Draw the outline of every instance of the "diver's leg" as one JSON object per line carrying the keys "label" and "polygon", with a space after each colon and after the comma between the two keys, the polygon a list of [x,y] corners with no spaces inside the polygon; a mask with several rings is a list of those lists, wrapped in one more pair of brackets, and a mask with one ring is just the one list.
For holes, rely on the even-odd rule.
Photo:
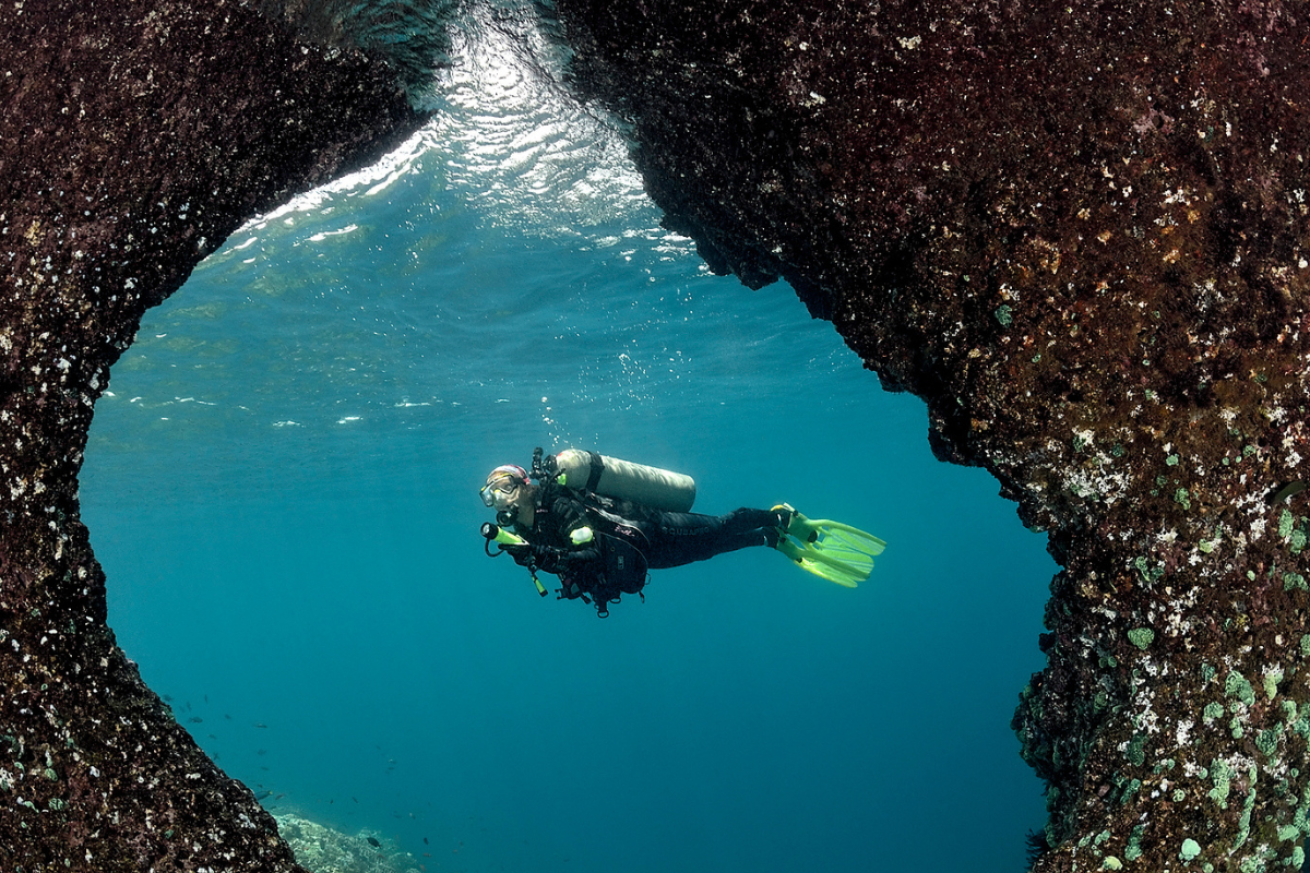
{"label": "diver's leg", "polygon": [[658,527],[648,533],[653,534],[651,547],[647,555],[650,567],[656,569],[670,567],[707,559],[719,554],[759,545],[773,545],[769,536],[781,522],[779,513],[768,510],[741,508],[722,516],[712,516],[688,513],[662,513]]}
{"label": "diver's leg", "polygon": [[780,510],[770,510],[747,508],[743,507],[735,510],[722,517],[728,529],[742,531],[748,530],[771,529],[778,527],[785,527],[791,513]]}

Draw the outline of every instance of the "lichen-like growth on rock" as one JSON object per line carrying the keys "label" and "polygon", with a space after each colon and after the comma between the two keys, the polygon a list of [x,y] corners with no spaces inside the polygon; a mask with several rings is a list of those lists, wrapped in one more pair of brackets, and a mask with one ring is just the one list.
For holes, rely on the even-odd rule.
{"label": "lichen-like growth on rock", "polygon": [[[562,30],[576,51],[572,82],[628,121],[638,163],[671,228],[693,235],[708,264],[755,287],[785,276],[814,314],[828,318],[889,389],[913,391],[928,403],[932,446],[941,459],[987,467],[1060,562],[1040,642],[1048,665],[1027,684],[1013,722],[1024,757],[1049,784],[1044,871],[1085,869],[1087,859],[1171,870],[1186,839],[1201,847],[1190,863],[1201,869],[1269,870],[1304,858],[1286,827],[1310,834],[1306,712],[1310,710],[1304,559],[1310,494],[1292,490],[1310,453],[1310,131],[1304,9],[1275,0],[1151,0],[1135,4],[1021,4],[692,0],[674,3],[556,0]],[[49,0],[0,13],[0,46],[13,75],[0,78],[5,289],[0,311],[0,662],[7,681],[0,783],[22,789],[23,803],[0,808],[0,862],[66,869],[288,869],[292,862],[252,797],[211,765],[145,689],[104,625],[104,581],[77,515],[76,483],[92,406],[146,308],[166,297],[244,216],[371,155],[415,120],[391,74],[355,55],[301,45],[235,0],[208,3]],[[1155,635],[1144,648],[1128,632],[1146,627]],[[114,689],[111,706],[88,688]]]}
{"label": "lichen-like growth on rock", "polygon": [[1228,697],[1236,698],[1249,707],[1255,702],[1254,691],[1250,682],[1244,678],[1240,672],[1232,670],[1225,681],[1225,693]]}
{"label": "lichen-like growth on rock", "polygon": [[1149,648],[1154,639],[1154,632],[1149,628],[1135,628],[1129,630],[1127,633],[1129,640],[1140,649],[1145,650]]}
{"label": "lichen-like growth on rock", "polygon": [[[1283,701],[1310,705],[1303,627],[1309,606],[1297,530],[1310,498],[1285,486],[1304,479],[1310,434],[1310,124],[1302,96],[1310,91],[1304,9],[1274,0],[1150,0],[1142,4],[814,3],[692,0],[675,4],[555,0],[576,55],[572,77],[583,93],[601,99],[626,121],[647,186],[672,228],[692,235],[710,266],[755,287],[784,276],[816,315],[828,318],[889,389],[913,391],[927,402],[937,456],[990,469],[1029,527],[1050,532],[1050,550],[1060,563],[1040,642],[1048,664],[1025,688],[1013,723],[1025,758],[1051,786],[1044,871],[1088,869],[1088,854],[1151,870],[1173,869],[1185,839],[1200,847],[1193,869],[1277,869],[1295,857],[1276,829],[1293,824],[1309,791],[1306,737],[1282,727]],[[1255,695],[1270,662],[1282,665],[1273,694]],[[1229,718],[1216,717],[1216,669]],[[1085,836],[1106,832],[1107,839],[1079,850]]]}
{"label": "lichen-like growth on rock", "polygon": [[0,671],[5,683],[0,723],[0,870],[181,870],[274,871],[299,869],[250,791],[219,771],[142,682],[105,624],[105,580],[79,518],[77,479],[94,402],[107,387],[109,368],[132,340],[143,312],[178,288],[195,264],[250,215],[376,157],[420,124],[390,71],[354,53],[304,45],[242,3],[220,0],[204,4],[163,0],[45,1],[7,4],[0,14],[0,197],[0,576]]}

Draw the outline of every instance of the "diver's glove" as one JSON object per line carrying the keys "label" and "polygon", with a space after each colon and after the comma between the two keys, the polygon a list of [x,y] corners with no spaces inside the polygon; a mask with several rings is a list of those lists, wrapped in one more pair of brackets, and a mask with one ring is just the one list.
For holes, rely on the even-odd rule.
{"label": "diver's glove", "polygon": [[509,546],[505,548],[520,566],[530,566],[545,572],[555,573],[564,550],[554,547],[537,544],[526,544]]}
{"label": "diver's glove", "polygon": [[520,565],[532,567],[541,571],[558,575],[581,571],[585,567],[595,562],[598,557],[597,549],[573,549],[540,545],[514,547],[511,553]]}
{"label": "diver's glove", "polygon": [[543,572],[556,573],[563,550],[558,548],[544,545],[534,545],[531,550],[532,561]]}

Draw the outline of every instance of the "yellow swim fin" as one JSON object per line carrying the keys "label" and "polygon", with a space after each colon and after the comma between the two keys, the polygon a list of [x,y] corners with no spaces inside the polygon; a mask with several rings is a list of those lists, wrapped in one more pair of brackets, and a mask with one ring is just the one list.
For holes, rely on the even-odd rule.
{"label": "yellow swim fin", "polygon": [[849,525],[826,519],[810,520],[784,503],[773,509],[792,512],[787,528],[778,528],[779,537],[775,548],[805,570],[844,587],[855,588],[870,575],[874,565],[874,557],[881,554],[887,543],[880,538]]}

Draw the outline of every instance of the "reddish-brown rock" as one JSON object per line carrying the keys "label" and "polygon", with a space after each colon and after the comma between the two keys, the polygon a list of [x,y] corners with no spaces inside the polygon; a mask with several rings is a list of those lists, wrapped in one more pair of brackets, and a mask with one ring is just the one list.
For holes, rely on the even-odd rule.
{"label": "reddish-brown rock", "polygon": [[[1310,642],[1306,626],[1310,491],[1275,502],[1283,486],[1310,477],[1310,205],[1310,55],[1304,4],[1153,0],[1143,3],[822,2],[557,0],[578,88],[630,122],[637,161],[670,226],[694,237],[709,264],[756,286],[784,276],[892,389],[913,391],[928,403],[938,456],[991,470],[1028,525],[1050,531],[1052,552],[1066,569],[1054,580],[1041,643],[1049,664],[1024,690],[1015,721],[1024,757],[1048,783],[1049,822],[1040,870],[1175,869],[1196,843],[1192,869],[1273,869],[1300,856],[1310,798]],[[966,524],[943,505],[940,525]]]}
{"label": "reddish-brown rock", "polygon": [[105,622],[105,580],[78,515],[77,480],[94,403],[108,381],[109,367],[132,341],[143,312],[179,287],[196,263],[247,217],[380,154],[419,122],[389,71],[355,53],[311,48],[237,2],[30,1],[6,4],[0,14],[0,427],[0,675],[0,870],[286,870],[297,869],[275,826],[244,786],[226,777],[195,745],[117,646]]}
{"label": "reddish-brown rock", "polygon": [[[1024,691],[1015,722],[1024,756],[1050,784],[1047,869],[1262,869],[1294,861],[1309,825],[1310,650],[1306,546],[1310,493],[1294,489],[1306,477],[1310,307],[1306,96],[1310,89],[1303,6],[1267,0],[1060,4],[810,2],[558,0],[578,87],[629,120],[640,166],[670,225],[695,237],[710,264],[756,286],[783,275],[816,313],[829,318],[890,388],[914,391],[928,403],[939,456],[991,469],[1028,524],[1048,530],[1060,563],[1041,643],[1049,662]],[[385,71],[354,53],[303,46],[240,4],[27,1],[0,11],[0,255],[0,670],[0,866],[30,869],[292,869],[292,860],[252,796],[204,757],[119,651],[104,623],[104,580],[77,514],[76,480],[93,404],[146,309],[176,289],[194,264],[245,217],[376,154],[417,121]]]}

